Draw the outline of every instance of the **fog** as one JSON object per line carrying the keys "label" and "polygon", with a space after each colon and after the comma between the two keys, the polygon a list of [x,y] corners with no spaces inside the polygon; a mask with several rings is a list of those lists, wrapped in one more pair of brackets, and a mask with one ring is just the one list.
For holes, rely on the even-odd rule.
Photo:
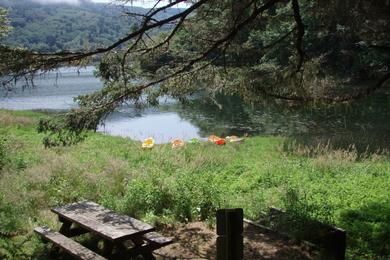
{"label": "fog", "polygon": [[36,2],[42,4],[53,4],[64,3],[76,5],[80,3],[80,0],[33,0],[31,1]]}

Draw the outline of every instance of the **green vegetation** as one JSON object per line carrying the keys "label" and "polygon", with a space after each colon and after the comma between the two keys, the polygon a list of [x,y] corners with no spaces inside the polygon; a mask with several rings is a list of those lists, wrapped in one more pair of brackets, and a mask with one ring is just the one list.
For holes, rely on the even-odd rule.
{"label": "green vegetation", "polygon": [[0,173],[0,257],[20,259],[35,257],[44,258],[47,251],[32,232],[33,227],[44,224],[58,228],[58,223],[54,215],[49,212],[51,206],[87,199],[95,201],[113,209],[152,222],[173,223],[178,221],[213,220],[215,209],[221,207],[243,207],[247,218],[257,219],[268,206],[275,206],[346,229],[348,234],[348,256],[363,258],[385,258],[390,256],[390,158],[386,151],[368,154],[360,159],[353,148],[348,150],[334,149],[325,146],[316,148],[296,145],[287,138],[277,137],[250,137],[242,144],[231,144],[221,147],[210,143],[188,144],[182,149],[172,150],[170,145],[157,145],[153,150],[141,150],[139,142],[117,137],[106,136],[98,133],[89,133],[85,141],[71,147],[59,147],[45,149],[42,144],[43,135],[35,132],[37,119],[47,115],[30,112],[16,112],[0,111],[0,161],[2,166]]}
{"label": "green vegetation", "polygon": [[9,32],[11,28],[10,29],[7,10],[1,7],[0,8],[0,43],[3,39],[3,37],[5,37]]}
{"label": "green vegetation", "polygon": [[[158,91],[185,98],[188,94],[197,93],[201,88],[209,92],[211,97],[214,93],[237,94],[250,101],[255,101],[265,96],[304,101],[319,100],[328,101],[353,98],[356,94],[357,87],[366,88],[371,85],[366,83],[368,79],[377,80],[385,73],[389,71],[387,67],[390,62],[389,47],[390,37],[380,31],[390,26],[388,15],[390,5],[385,3],[367,4],[344,1],[278,1],[259,16],[250,21],[252,9],[247,7],[253,3],[261,5],[269,1],[258,1],[244,0],[240,1],[219,1],[207,2],[198,9],[195,16],[187,20],[184,28],[180,29],[170,42],[169,51],[163,48],[153,56],[143,56],[141,60],[141,68],[151,73],[154,80],[166,74],[172,65],[196,57],[201,53],[206,53],[220,37],[212,40],[208,35],[231,37],[227,45],[214,49],[206,55],[205,62],[210,62],[205,74],[203,70],[164,82],[164,89]],[[248,18],[250,25],[240,29],[236,35],[229,35],[231,28]],[[293,18],[297,15],[293,2],[299,2],[302,27]],[[376,29],[366,30],[368,26]],[[301,40],[298,36],[303,33]]]}
{"label": "green vegetation", "polygon": [[[5,0],[0,0],[0,6],[9,9],[9,18],[14,29],[12,33],[8,36],[7,42],[12,46],[22,47],[31,50],[43,52],[53,52],[63,50],[73,50],[90,49],[109,45],[125,35],[135,28],[136,24],[139,23],[135,18],[123,15],[123,11],[128,11],[140,13],[144,13],[148,10],[137,7],[133,7],[126,9],[121,9],[118,7],[84,1],[80,5],[58,4],[50,4],[44,5],[26,0],[11,1]],[[175,9],[171,9],[160,17],[177,12]]]}
{"label": "green vegetation", "polygon": [[[378,90],[389,86],[389,14],[389,2],[348,1],[264,0],[198,0],[189,8],[175,13],[166,6],[145,17],[141,25],[128,17],[118,18],[120,11],[111,12],[103,6],[84,1],[79,6],[34,4],[29,1],[0,0],[1,6],[8,8],[8,14],[0,8],[0,38],[8,33],[7,15],[14,29],[8,40],[9,45],[0,45],[2,87],[12,86],[15,79],[32,77],[39,70],[45,71],[65,65],[86,64],[93,58],[101,58],[98,73],[105,85],[100,91],[76,98],[80,106],[59,118],[28,112],[0,112],[0,258],[44,258],[47,251],[31,232],[34,226],[45,224],[55,227],[59,224],[49,210],[51,206],[86,199],[95,201],[115,210],[152,222],[172,223],[198,220],[213,221],[215,209],[222,207],[243,207],[247,218],[256,219],[272,204],[304,219],[314,219],[346,229],[348,236],[348,256],[359,258],[390,258],[390,161],[388,148],[388,95]],[[209,143],[189,144],[182,149],[172,150],[170,145],[158,145],[151,150],[141,150],[139,142],[88,132],[95,129],[104,117],[125,102],[157,105],[159,97],[167,95],[185,101],[201,93],[218,105],[218,95],[237,95],[252,103],[259,103],[265,96],[287,100],[291,106],[306,102],[328,102],[357,100],[375,93],[383,96],[383,107],[377,108],[367,103],[351,102],[351,106],[365,106],[362,113],[338,113],[346,116],[338,120],[326,111],[337,110],[338,105],[310,113],[306,122],[312,122],[313,115],[325,112],[324,128],[311,140],[300,132],[289,137],[253,137],[240,144],[219,147]],[[64,52],[54,55],[32,55],[30,50],[53,51],[82,49],[80,53]],[[261,118],[282,122],[290,115],[297,124],[298,117],[283,111],[281,117],[258,114]],[[249,116],[242,121],[245,126],[258,125],[258,119]],[[333,137],[335,125],[347,129],[347,122],[351,130]],[[40,121],[39,130],[49,136],[36,133],[36,124],[41,117],[50,119]],[[175,29],[157,35],[158,29]],[[199,118],[188,113],[187,117],[195,121]],[[202,117],[198,124],[208,125]],[[200,111],[206,107],[192,105]],[[212,125],[218,123],[211,114]],[[287,124],[283,132],[293,127]],[[25,51],[17,46],[30,48]],[[110,48],[98,48],[112,44]]]}
{"label": "green vegetation", "polygon": [[[7,66],[0,66],[0,74],[7,76],[3,85],[12,88],[12,78],[23,78],[41,70],[49,70],[64,65],[86,64],[94,57],[100,57],[97,74],[103,82],[103,87],[94,93],[78,96],[77,101],[80,106],[57,120],[50,122],[42,122],[40,130],[48,132],[47,145],[51,146],[76,143],[79,139],[76,134],[96,128],[105,116],[124,103],[131,102],[141,106],[146,103],[156,106],[161,96],[170,96],[184,102],[201,93],[215,100],[218,94],[240,96],[249,103],[256,104],[269,97],[293,103],[321,103],[352,102],[377,93],[389,86],[388,82],[390,78],[389,34],[383,33],[390,30],[389,14],[390,4],[379,0],[376,4],[341,0],[316,2],[305,0],[268,0],[247,0],[243,1],[225,0],[199,0],[189,7],[167,15],[164,20],[158,17],[169,10],[170,5],[156,9],[143,16],[143,21],[127,32],[125,37],[106,47],[93,50],[88,48],[76,53],[63,52],[53,55],[32,55],[27,51],[15,50],[8,46],[3,46],[0,51],[1,58]],[[170,25],[172,30],[155,34],[160,28]],[[100,30],[95,21],[89,30],[94,33]],[[37,30],[28,30],[27,34]]]}
{"label": "green vegetation", "polygon": [[[108,44],[125,34],[129,29],[129,20],[124,18],[118,19],[117,15],[110,15],[108,11],[104,12],[103,6],[96,10],[90,8],[63,4],[61,5],[41,5],[36,3],[23,1],[15,1],[18,3],[11,3],[9,7],[10,11],[9,17],[15,30],[9,36],[8,41],[11,45],[27,48],[31,50],[42,51],[58,51],[62,49],[75,50],[86,48],[90,48]],[[28,4],[29,8],[25,8]]]}

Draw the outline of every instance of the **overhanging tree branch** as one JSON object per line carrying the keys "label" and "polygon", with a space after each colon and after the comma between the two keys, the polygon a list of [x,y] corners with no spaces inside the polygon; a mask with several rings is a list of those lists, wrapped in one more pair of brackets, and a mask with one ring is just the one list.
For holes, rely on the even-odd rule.
{"label": "overhanging tree branch", "polygon": [[[95,95],[95,99],[86,97],[80,99],[81,108],[69,114],[80,112],[83,116],[74,118],[69,115],[69,121],[73,126],[79,124],[79,129],[88,129],[95,126],[98,120],[124,102],[129,100],[137,102],[144,90],[172,79],[177,79],[181,76],[186,77],[191,73],[212,65],[216,67],[221,66],[219,58],[223,56],[223,67],[228,74],[230,68],[226,69],[226,57],[240,58],[241,53],[234,53],[235,48],[244,49],[237,45],[245,42],[245,37],[252,37],[251,33],[259,31],[258,35],[255,53],[258,57],[248,58],[248,63],[242,66],[252,66],[254,62],[263,59],[270,61],[266,67],[259,66],[252,71],[256,72],[281,70],[290,75],[299,72],[302,78],[308,63],[305,50],[311,58],[310,44],[304,49],[305,25],[302,20],[300,5],[305,6],[303,1],[291,0],[291,8],[286,0],[246,0],[238,5],[232,21],[217,21],[213,23],[203,23],[203,19],[226,11],[230,5],[237,2],[206,0],[193,1],[191,6],[165,18],[157,18],[158,15],[177,4],[186,0],[169,1],[165,6],[157,7],[158,0],[153,8],[145,14],[137,15],[143,19],[140,26],[129,34],[106,47],[82,52],[72,52],[66,51],[45,54],[22,51],[18,52],[16,66],[15,75],[24,75],[42,70],[49,70],[65,64],[78,64],[96,55],[111,53],[116,59],[120,59],[118,69],[112,74],[107,74],[108,81],[103,90]],[[386,76],[374,86],[351,95],[339,96],[306,97],[306,92],[301,98],[298,93],[305,93],[297,89],[280,89],[280,94],[276,87],[262,90],[264,95],[280,99],[304,101],[322,100],[328,102],[345,101],[369,95],[385,85],[390,76]],[[132,65],[126,58],[151,53],[161,59],[156,62],[158,68],[150,81],[145,83],[128,84],[132,74]],[[271,52],[264,53],[287,39],[293,32],[297,32],[294,44],[286,43],[283,55],[278,56]],[[147,39],[149,33],[168,24],[174,25],[170,32],[163,38]],[[176,35],[185,36],[190,33],[190,39],[185,39],[183,46],[191,46],[179,55],[175,51],[181,46],[170,45]],[[286,64],[289,58],[296,51],[298,59],[296,68]],[[262,15],[266,11],[278,7],[280,3],[281,15]],[[192,31],[186,29],[195,23],[199,23],[197,34],[191,35]],[[285,28],[290,24],[293,18],[296,26],[286,33]],[[274,29],[273,22],[280,27],[267,36],[267,28]],[[12,59],[14,53],[10,54],[14,50],[10,50],[6,59]],[[271,37],[273,42],[263,47],[263,42],[268,42]],[[87,118],[89,114],[95,114],[92,121]],[[191,45],[191,39],[195,39],[196,43]],[[273,59],[284,59],[273,63]],[[275,31],[279,32],[275,40]],[[177,37],[179,45],[182,39]],[[210,31],[216,33],[209,36]],[[276,77],[270,80],[278,81]],[[288,80],[294,80],[293,76]],[[123,48],[126,43],[127,48]]]}
{"label": "overhanging tree branch", "polygon": [[[244,20],[239,23],[221,38],[216,40],[212,45],[197,56],[176,67],[172,72],[149,83],[127,88],[116,95],[109,98],[102,96],[102,99],[98,102],[93,102],[92,107],[81,107],[79,111],[83,117],[87,117],[90,114],[98,114],[97,118],[99,118],[105,114],[110,112],[115,108],[131,97],[138,97],[142,92],[144,90],[150,87],[168,80],[179,76],[183,74],[194,72],[196,70],[202,69],[213,63],[223,52],[219,52],[219,55],[208,61],[209,55],[219,49],[225,49],[239,32],[243,28],[256,18],[260,14],[281,0],[269,0],[262,6],[254,8],[250,15]],[[76,121],[81,129],[88,129],[92,126],[96,126],[96,120],[92,123],[88,120],[84,122],[81,120],[76,120]],[[202,62],[203,61],[207,63],[199,67],[194,67],[195,64]],[[70,122],[75,122],[75,118],[71,116],[69,118]]]}
{"label": "overhanging tree branch", "polygon": [[304,62],[305,54],[303,50],[303,39],[305,32],[305,27],[302,21],[301,15],[300,12],[300,7],[298,1],[299,0],[292,0],[292,6],[294,14],[294,17],[298,30],[296,42],[296,48],[299,58],[298,64],[297,67],[297,73],[301,70],[303,62]]}

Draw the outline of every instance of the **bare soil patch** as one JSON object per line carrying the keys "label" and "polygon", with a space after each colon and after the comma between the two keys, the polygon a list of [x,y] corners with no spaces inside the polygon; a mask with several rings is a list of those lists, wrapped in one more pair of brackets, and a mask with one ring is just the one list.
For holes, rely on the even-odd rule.
{"label": "bare soil patch", "polygon": [[[204,222],[195,222],[176,226],[164,227],[160,233],[174,238],[175,243],[155,251],[156,255],[158,259],[216,259],[216,239],[217,237],[215,229],[208,227]],[[276,234],[264,231],[260,228],[249,224],[244,224],[244,259],[311,259],[313,258],[307,248],[292,241]]]}

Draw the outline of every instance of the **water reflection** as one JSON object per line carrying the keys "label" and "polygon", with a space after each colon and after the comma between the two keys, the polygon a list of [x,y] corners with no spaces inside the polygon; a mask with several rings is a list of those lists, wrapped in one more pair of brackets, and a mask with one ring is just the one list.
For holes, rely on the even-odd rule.
{"label": "water reflection", "polygon": [[360,152],[373,152],[390,148],[390,94],[380,93],[372,97],[347,104],[338,104],[326,106],[305,106],[297,104],[289,104],[285,102],[266,101],[249,106],[236,97],[219,96],[215,101],[219,104],[205,100],[193,100],[185,108],[176,108],[177,113],[200,129],[199,135],[204,136],[213,133],[220,135],[276,135],[287,136],[299,143],[312,146],[328,142],[335,148],[341,148],[345,149],[353,145]]}
{"label": "water reflection", "polygon": [[[90,93],[101,88],[102,84],[99,80],[93,76],[94,67],[88,67],[78,70],[75,68],[63,68],[56,72],[51,72],[37,77],[34,81],[35,87],[25,87],[25,81],[19,81],[13,90],[9,91],[0,88],[0,109],[21,110],[62,111],[77,107],[77,103],[74,103],[73,98],[81,94]],[[167,111],[163,111],[156,108],[148,108],[141,111],[132,105],[127,105],[120,108],[106,118],[101,126],[99,126],[98,131],[113,135],[117,135],[127,137],[138,140],[142,140],[150,136],[154,137],[157,143],[168,142],[173,139],[180,138],[186,140],[196,137],[200,137],[198,128],[178,115],[174,110]],[[162,106],[171,106],[175,107],[176,101],[165,97],[162,101]]]}
{"label": "water reflection", "polygon": [[12,110],[65,110],[76,107],[73,98],[81,94],[90,93],[101,88],[102,84],[99,79],[95,78],[93,75],[94,67],[87,67],[82,69],[70,68],[63,68],[58,71],[54,71],[36,76],[34,79],[34,87],[29,83],[30,86],[26,86],[26,80],[19,80],[11,91],[1,88],[0,89],[0,108]]}
{"label": "water reflection", "polygon": [[[216,134],[221,136],[232,135],[278,135],[287,136],[300,143],[315,145],[319,142],[331,141],[334,145],[345,148],[353,143],[361,150],[368,149],[373,151],[377,149],[390,149],[390,94],[381,93],[363,101],[359,101],[348,104],[339,104],[331,106],[307,106],[269,101],[251,105],[246,105],[240,98],[228,96],[217,96],[215,101],[211,101],[203,98],[193,99],[186,105],[182,105],[171,99],[163,99],[159,107],[140,110],[131,105],[123,106],[116,112],[106,118],[103,125],[99,127],[99,131],[112,135],[118,135],[140,140],[150,136],[154,137],[157,142],[166,142],[175,138],[182,138],[186,140],[195,137],[204,138],[211,134]],[[16,89],[11,92],[0,89],[0,108],[20,110],[65,110],[76,106],[72,98],[81,94],[89,93],[102,87],[101,82],[93,76],[93,67],[88,67],[78,72],[74,69],[61,69],[60,74],[50,73],[35,80],[36,87],[23,89],[23,82],[19,82]]]}
{"label": "water reflection", "polygon": [[109,116],[103,125],[97,130],[111,135],[124,136],[137,140],[142,140],[152,136],[155,139],[157,143],[165,143],[179,137],[185,140],[188,140],[194,137],[199,137],[198,133],[199,129],[195,126],[187,121],[182,119],[178,114],[173,112],[169,113],[161,113],[147,114],[146,116],[136,117],[129,117],[129,114],[116,112]]}

